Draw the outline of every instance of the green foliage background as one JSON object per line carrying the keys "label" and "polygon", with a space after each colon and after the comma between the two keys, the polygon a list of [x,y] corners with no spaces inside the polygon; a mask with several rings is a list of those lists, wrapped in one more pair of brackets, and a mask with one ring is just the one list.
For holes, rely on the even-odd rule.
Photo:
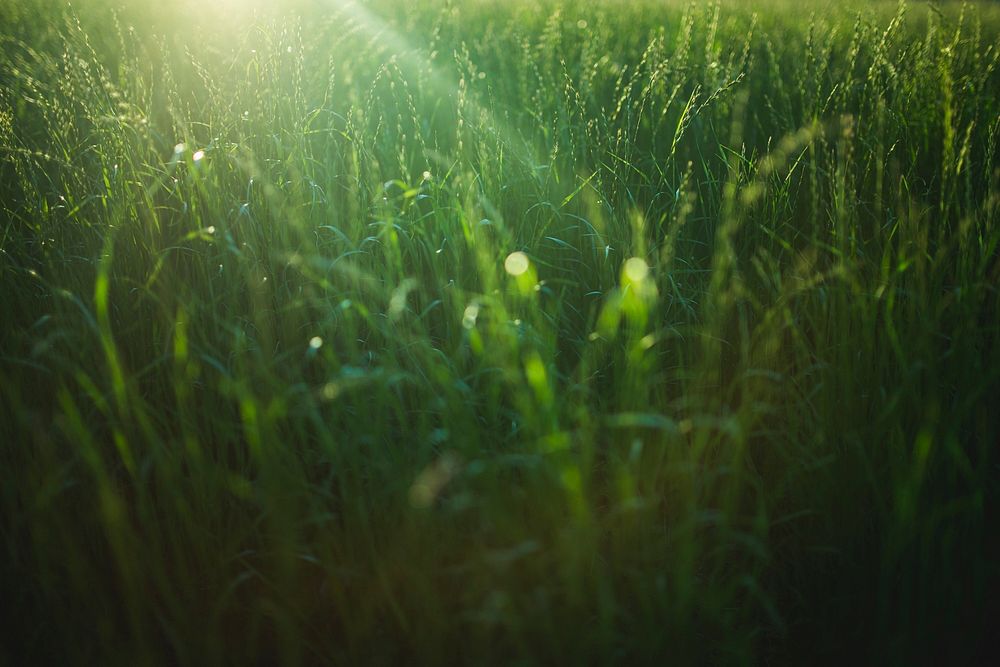
{"label": "green foliage background", "polygon": [[11,664],[776,663],[863,661],[894,664],[966,664],[987,659],[998,594],[998,473],[1000,165],[1000,14],[993,5],[847,3],[495,2],[193,2],[6,0],[0,3],[0,576],[7,611],[0,657]]}

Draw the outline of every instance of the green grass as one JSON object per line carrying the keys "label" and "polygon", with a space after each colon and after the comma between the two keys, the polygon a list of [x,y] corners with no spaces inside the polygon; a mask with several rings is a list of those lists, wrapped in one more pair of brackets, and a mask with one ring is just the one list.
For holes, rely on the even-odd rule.
{"label": "green grass", "polygon": [[518,2],[196,2],[0,0],[0,586],[8,612],[0,636],[0,661],[9,664],[844,664],[972,664],[989,659],[1000,581],[998,522],[1000,354],[1000,14],[995,5],[826,3]]}

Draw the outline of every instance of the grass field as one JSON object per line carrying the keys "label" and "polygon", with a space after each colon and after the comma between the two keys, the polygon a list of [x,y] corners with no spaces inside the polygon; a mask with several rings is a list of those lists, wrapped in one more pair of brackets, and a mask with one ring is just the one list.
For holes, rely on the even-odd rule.
{"label": "grass field", "polygon": [[0,664],[174,665],[543,664],[982,664],[997,656],[1000,580],[1000,14],[997,4],[613,1],[178,0],[0,0],[0,581],[6,618],[0,630]]}

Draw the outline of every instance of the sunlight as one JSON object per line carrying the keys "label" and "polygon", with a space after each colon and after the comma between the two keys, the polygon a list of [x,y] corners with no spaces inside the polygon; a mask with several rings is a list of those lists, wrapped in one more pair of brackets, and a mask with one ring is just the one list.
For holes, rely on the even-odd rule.
{"label": "sunlight", "polygon": [[[414,47],[405,36],[393,28],[378,16],[355,0],[325,0],[335,9],[346,13],[367,35],[380,38],[390,49],[393,56],[410,57],[416,52],[429,61],[430,55]],[[471,117],[486,117],[490,121],[484,128],[528,162],[534,165],[542,164],[542,158],[535,148],[529,146],[522,140],[516,140],[520,135],[489,109],[482,106],[472,96],[464,95],[463,100],[468,109],[467,115]],[[441,97],[450,97],[463,94],[463,87],[469,84],[463,79],[456,80],[444,74],[439,67],[432,66],[429,84]],[[486,72],[479,72],[476,78],[481,81],[486,79]],[[430,172],[425,172],[425,179],[429,178]]]}

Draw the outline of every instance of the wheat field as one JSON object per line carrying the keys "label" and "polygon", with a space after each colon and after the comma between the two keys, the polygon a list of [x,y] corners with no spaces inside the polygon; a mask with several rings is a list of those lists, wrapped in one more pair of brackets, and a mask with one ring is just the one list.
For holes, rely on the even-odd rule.
{"label": "wheat field", "polygon": [[0,0],[0,577],[6,615],[0,633],[2,665],[710,664],[985,664],[998,655],[993,635],[1000,612],[1000,160],[1000,10],[994,3],[722,1],[248,0]]}

